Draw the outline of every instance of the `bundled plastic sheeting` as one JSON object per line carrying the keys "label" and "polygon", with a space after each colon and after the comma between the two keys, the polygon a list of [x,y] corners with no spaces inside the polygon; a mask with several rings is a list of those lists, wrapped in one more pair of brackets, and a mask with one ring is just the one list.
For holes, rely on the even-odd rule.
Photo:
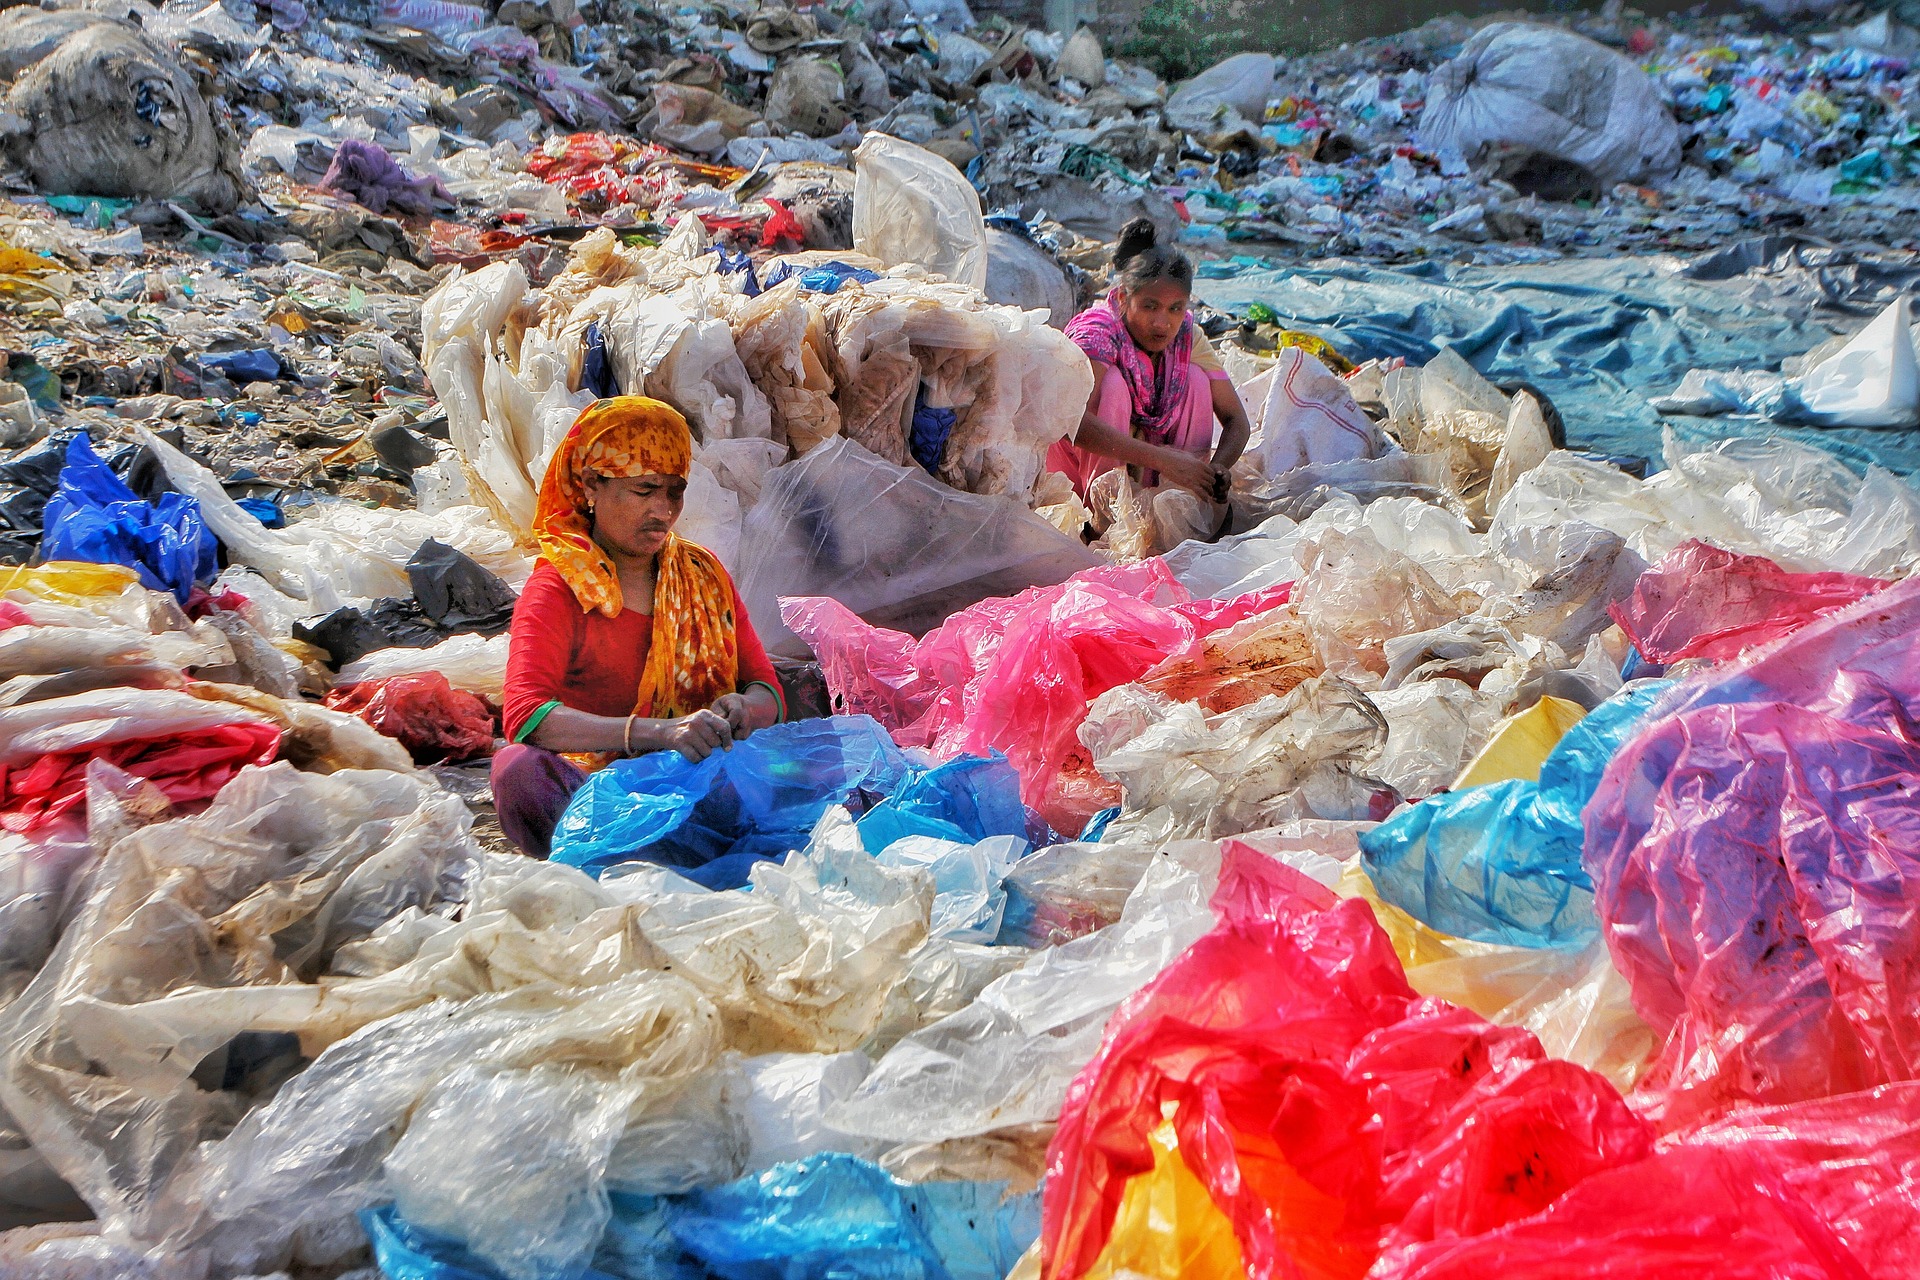
{"label": "bundled plastic sheeting", "polygon": [[[1646,1158],[1654,1135],[1603,1078],[1546,1056],[1533,1036],[1415,994],[1366,904],[1346,900],[1250,850],[1229,843],[1214,906],[1221,923],[1117,1011],[1099,1052],[1073,1083],[1049,1157],[1041,1273],[1052,1280],[1130,1270],[1167,1278],[1184,1274],[1181,1258],[1237,1256],[1249,1276],[1351,1277],[1361,1275],[1385,1252],[1429,1241],[1477,1236],[1545,1209],[1575,1182]],[[1210,1194],[1170,1201],[1192,1210],[1172,1216],[1133,1211],[1140,1196],[1154,1194],[1154,1132],[1169,1120],[1174,1157]]]}
{"label": "bundled plastic sheeting", "polygon": [[338,950],[410,907],[428,909],[462,892],[479,853],[468,837],[469,816],[462,802],[412,776],[382,771],[310,776],[283,764],[242,773],[200,815],[141,827],[137,815],[156,816],[137,794],[126,819],[110,823],[100,803],[89,816],[102,840],[121,830],[45,968],[0,1019],[7,1051],[0,1065],[0,1100],[41,1154],[114,1229],[152,1241],[190,1216],[169,1196],[198,1142],[218,1136],[301,1060],[293,1035],[317,1004],[314,981]]}
{"label": "bundled plastic sheeting", "polygon": [[176,690],[107,688],[0,710],[0,829],[30,831],[84,804],[88,763],[97,759],[154,782],[175,803],[205,799],[220,791],[245,765],[270,763],[278,754],[280,729],[249,709],[205,701]]}
{"label": "bundled plastic sheeting", "polygon": [[170,483],[199,503],[201,517],[226,548],[231,561],[258,569],[276,589],[305,601],[315,614],[386,597],[410,597],[413,591],[405,568],[423,543],[433,538],[457,548],[512,585],[524,584],[533,567],[508,533],[490,524],[488,514],[475,507],[452,507],[431,517],[416,511],[371,510],[348,503],[329,504],[284,529],[269,529],[231,498],[216,475],[143,427],[135,427],[136,435],[162,466]]}
{"label": "bundled plastic sheeting", "polygon": [[836,439],[773,472],[743,526],[739,589],[760,635],[771,649],[794,648],[778,600],[787,596],[827,596],[876,624],[921,633],[974,602],[1061,580],[1098,563],[1093,554],[1010,497],[970,495],[941,484],[917,467],[893,465],[850,439]]}
{"label": "bundled plastic sheeting", "polygon": [[1631,596],[1613,605],[1612,615],[1647,661],[1663,664],[1694,657],[1720,660],[1790,633],[1816,618],[1886,586],[1885,580],[1841,573],[1787,573],[1765,557],[1739,555],[1696,540],[1681,545],[1640,578]]}
{"label": "bundled plastic sheeting", "polygon": [[986,288],[989,258],[987,236],[979,196],[958,169],[942,157],[886,134],[869,134],[854,155],[853,248],[890,266],[900,263],[916,263],[932,273],[978,290]]}
{"label": "bundled plastic sheeting", "polygon": [[1201,876],[1167,858],[1151,862],[1128,897],[1119,921],[1105,928],[1026,957],[1020,967],[995,979],[963,1007],[901,1039],[886,1052],[851,1097],[828,1109],[826,1119],[836,1130],[892,1143],[927,1143],[966,1139],[1055,1120],[1071,1080],[1098,1047],[1102,1028],[1116,1007],[1211,926]]}
{"label": "bundled plastic sheeting", "polygon": [[1920,699],[1920,580],[1910,579],[1809,624],[1793,635],[1677,690],[1657,711],[1662,718],[1620,751],[1586,810],[1585,858],[1609,946],[1643,1016],[1666,1040],[1655,1076],[1669,1119],[1721,1112],[1733,1105],[1798,1101],[1920,1076],[1907,993],[1916,981],[1912,939],[1920,839],[1913,799],[1920,775],[1911,710]]}
{"label": "bundled plastic sheeting", "polygon": [[1284,587],[1222,603],[1191,601],[1161,561],[1089,570],[1060,585],[1033,589],[1014,597],[985,600],[954,615],[920,641],[868,625],[828,600],[790,600],[782,607],[796,629],[820,656],[835,697],[847,707],[881,715],[903,745],[928,747],[939,757],[1001,750],[1020,773],[1025,801],[1056,831],[1073,832],[1116,798],[1112,784],[1093,772],[1091,756],[1075,736],[1092,700],[1113,687],[1137,679],[1166,657],[1198,639],[1285,603]]}
{"label": "bundled plastic sheeting", "polygon": [[383,734],[400,742],[418,763],[455,762],[487,754],[494,742],[493,715],[477,695],[451,687],[446,677],[435,670],[340,686],[327,695],[328,708],[353,713]]}
{"label": "bundled plastic sheeting", "polygon": [[1443,933],[1479,941],[1531,947],[1580,948],[1596,937],[1592,882],[1581,862],[1583,831],[1581,815],[1614,753],[1634,734],[1666,686],[1650,682],[1627,690],[1587,715],[1561,738],[1540,768],[1537,781],[1514,779],[1444,793],[1405,810],[1360,838],[1365,864],[1382,898]]}
{"label": "bundled plastic sheeting", "polygon": [[1488,530],[1490,540],[1509,541],[1574,520],[1617,534],[1634,554],[1653,563],[1688,540],[1698,539],[1735,552],[1765,556],[1789,572],[1835,571],[1884,578],[1902,577],[1920,565],[1920,490],[1883,468],[1870,467],[1864,480],[1832,454],[1784,439],[1723,439],[1710,445],[1690,446],[1669,432],[1664,443],[1665,470],[1644,481],[1567,451],[1556,452],[1517,482]]}
{"label": "bundled plastic sheeting", "polygon": [[857,801],[861,794],[887,795],[907,777],[908,763],[877,723],[857,716],[776,725],[696,764],[669,750],[617,762],[590,777],[570,803],[555,832],[552,859],[596,874],[617,863],[638,860],[674,868],[713,888],[743,884],[754,861],[779,856],[806,845],[808,833],[830,806]]}
{"label": "bundled plastic sheeting", "polygon": [[1672,175],[1680,161],[1682,135],[1653,80],[1622,55],[1574,32],[1523,23],[1497,23],[1481,30],[1454,59],[1434,72],[1418,133],[1424,146],[1476,162],[1494,147],[1513,147],[1577,165],[1591,175],[1603,193],[1619,182],[1660,181]]}
{"label": "bundled plastic sheeting", "polygon": [[1176,703],[1132,685],[1114,690],[1096,702],[1080,732],[1101,774],[1122,784],[1126,811],[1109,826],[1105,839],[1135,842],[1238,835],[1298,819],[1359,820],[1381,817],[1399,798],[1368,772],[1380,760],[1388,739],[1388,724],[1376,705],[1358,687],[1330,675],[1303,682],[1284,697],[1270,695],[1228,713],[1210,717],[1197,705]]}
{"label": "bundled plastic sheeting", "polygon": [[341,686],[382,680],[396,676],[438,671],[453,688],[472,693],[498,704],[503,698],[509,639],[506,633],[491,637],[470,634],[457,634],[427,649],[389,648],[370,653],[340,668],[337,681]]}

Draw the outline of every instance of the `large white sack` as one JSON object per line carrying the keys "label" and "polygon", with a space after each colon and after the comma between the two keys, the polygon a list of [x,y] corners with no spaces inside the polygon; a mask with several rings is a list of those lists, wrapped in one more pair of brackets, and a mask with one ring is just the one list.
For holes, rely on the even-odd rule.
{"label": "large white sack", "polygon": [[1456,57],[1432,73],[1418,132],[1423,145],[1436,152],[1457,154],[1470,162],[1501,143],[1518,146],[1580,165],[1607,187],[1620,182],[1658,181],[1672,175],[1680,162],[1682,134],[1654,83],[1638,66],[1596,42],[1567,31],[1524,23],[1499,23],[1481,30]]}
{"label": "large white sack", "polygon": [[896,137],[870,133],[855,152],[856,171],[853,204],[853,248],[890,266],[911,262],[957,283],[985,290],[988,258],[986,229],[978,195],[957,168],[945,159]]}

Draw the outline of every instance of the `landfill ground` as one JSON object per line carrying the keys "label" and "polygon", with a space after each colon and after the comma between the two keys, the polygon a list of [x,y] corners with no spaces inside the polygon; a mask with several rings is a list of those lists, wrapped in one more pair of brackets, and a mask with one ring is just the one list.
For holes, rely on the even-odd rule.
{"label": "landfill ground", "polygon": [[[967,0],[687,0],[56,0],[0,10],[0,1229],[0,1280],[1403,1280],[1907,1279],[1920,1274],[1920,86],[1920,10],[1786,0],[1653,17],[1629,8],[1475,17],[1306,53],[1220,48],[1245,11],[1157,0],[1124,32],[1086,5],[970,12]],[[493,785],[508,742],[509,626],[537,563],[542,478],[584,409],[621,394],[666,402],[693,436],[680,534],[717,556],[774,665],[784,717],[696,763],[671,750],[593,759],[539,859],[517,849]],[[1088,410],[1095,368],[1066,324],[1115,288],[1114,242],[1139,217],[1195,263],[1191,307],[1249,417],[1252,439],[1212,496],[1113,469],[1080,492],[1047,461]]]}

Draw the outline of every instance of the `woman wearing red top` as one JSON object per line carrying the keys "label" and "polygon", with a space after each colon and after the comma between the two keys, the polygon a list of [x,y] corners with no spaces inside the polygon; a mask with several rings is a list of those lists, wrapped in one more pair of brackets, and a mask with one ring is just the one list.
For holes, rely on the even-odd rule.
{"label": "woman wearing red top", "polygon": [[585,772],[615,757],[671,748],[695,761],[785,717],[778,680],[729,577],[714,555],[672,533],[682,508],[692,451],[685,420],[667,405],[642,397],[614,397],[584,410],[549,464],[534,519],[542,556],[514,611],[502,718],[510,744],[493,758],[491,783],[502,830],[517,847],[537,857],[547,856],[554,827]]}

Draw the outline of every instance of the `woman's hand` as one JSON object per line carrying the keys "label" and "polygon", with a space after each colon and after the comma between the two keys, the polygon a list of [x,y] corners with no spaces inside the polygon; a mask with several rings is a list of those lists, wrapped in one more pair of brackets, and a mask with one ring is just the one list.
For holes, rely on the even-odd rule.
{"label": "woman's hand", "polygon": [[698,763],[719,749],[730,749],[735,736],[734,729],[727,716],[713,709],[705,709],[684,717],[661,723],[650,749],[670,749],[679,751],[689,762]]}
{"label": "woman's hand", "polygon": [[1173,484],[1191,491],[1208,503],[1216,502],[1220,487],[1218,477],[1225,473],[1206,459],[1174,449],[1164,449],[1162,459],[1156,462],[1154,469],[1158,471],[1162,482]]}
{"label": "woman's hand", "polygon": [[750,735],[754,728],[752,707],[746,695],[736,692],[722,695],[712,703],[711,710],[724,718],[729,723],[733,740],[742,739]]}

